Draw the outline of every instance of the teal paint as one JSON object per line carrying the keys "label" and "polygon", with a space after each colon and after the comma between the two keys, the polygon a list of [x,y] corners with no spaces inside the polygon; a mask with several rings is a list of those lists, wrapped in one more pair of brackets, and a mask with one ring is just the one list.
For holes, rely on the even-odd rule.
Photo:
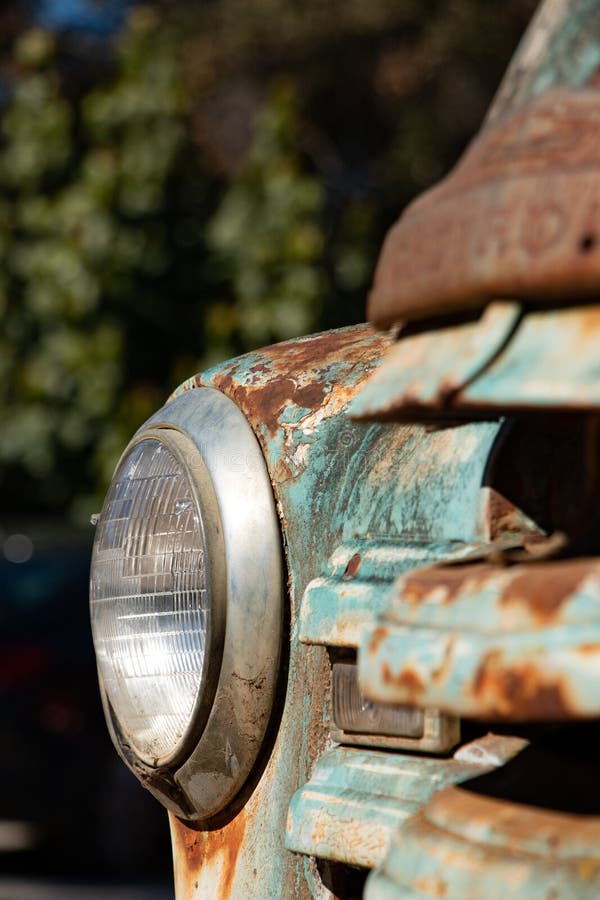
{"label": "teal paint", "polygon": [[599,818],[595,816],[578,828],[571,816],[473,796],[458,788],[450,788],[437,795],[420,811],[407,820],[393,835],[388,854],[382,866],[368,878],[364,900],[421,900],[440,896],[448,900],[504,900],[508,897],[518,900],[547,900],[551,897],[560,900],[591,900],[600,894],[600,861],[598,851]]}
{"label": "teal paint", "polygon": [[539,311],[532,311],[524,315],[511,341],[486,370],[456,398],[456,406],[471,408],[486,408],[490,410],[547,409],[597,410],[600,406],[600,362],[598,354],[598,335],[600,331],[600,307],[594,305]]}
{"label": "teal paint", "polygon": [[359,655],[360,686],[367,697],[379,702],[410,703],[443,710],[454,715],[516,721],[575,719],[600,716],[600,697],[597,688],[600,665],[600,561],[592,560],[551,561],[504,568],[493,564],[459,566],[412,573],[399,579],[388,596],[389,606],[379,618],[377,628],[364,633]]}
{"label": "teal paint", "polygon": [[406,420],[439,414],[451,407],[454,412],[453,397],[462,389],[477,377],[490,363],[509,340],[521,315],[521,305],[515,302],[502,301],[489,304],[474,320],[404,336],[401,331],[397,342],[388,352],[381,365],[352,403],[349,412],[354,418],[368,420],[383,418]]}
{"label": "teal paint", "polygon": [[287,812],[293,793],[309,779],[313,765],[325,749],[329,731],[328,660],[325,648],[301,643],[301,601],[308,584],[328,569],[328,560],[333,556],[336,579],[355,554],[365,552],[364,567],[357,572],[371,597],[384,583],[387,587],[407,564],[461,553],[490,540],[493,515],[484,476],[501,428],[500,420],[453,425],[433,430],[422,424],[407,426],[353,423],[347,416],[348,405],[376,368],[392,339],[363,326],[290,342],[232,360],[188,381],[177,394],[203,384],[224,391],[238,404],[255,430],[265,455],[281,517],[290,588],[289,668],[282,689],[283,706],[270,759],[251,801],[244,842],[238,856],[234,880],[234,897],[252,890],[252,871],[268,872],[263,897],[277,896],[275,890],[299,897],[318,889],[318,874],[281,846]]}
{"label": "teal paint", "polygon": [[422,806],[436,791],[489,770],[493,764],[464,763],[453,759],[430,759],[407,755],[370,750],[338,748],[325,754],[317,763],[309,781],[295,793],[290,805],[286,833],[286,846],[293,851],[336,861],[372,868],[382,862],[388,849],[393,831]]}
{"label": "teal paint", "polygon": [[376,625],[378,615],[386,611],[389,592],[395,579],[410,570],[450,559],[459,559],[470,553],[483,549],[486,545],[482,543],[450,542],[413,544],[381,539],[348,541],[334,550],[322,575],[312,580],[304,592],[300,612],[300,640],[306,643],[340,647],[357,647],[363,635]]}
{"label": "teal paint", "polygon": [[482,321],[493,307],[500,306],[502,315],[490,320],[486,330],[479,321],[399,339],[350,407],[350,414],[358,420],[370,421],[379,417],[400,422],[423,419],[491,417],[524,410],[596,410],[600,408],[600,365],[597,350],[600,327],[600,305],[582,305],[540,310],[526,310],[517,316],[516,305],[491,304],[483,314]]}
{"label": "teal paint", "polygon": [[547,0],[541,3],[536,14],[516,51],[487,117],[487,122],[492,122],[548,89],[555,87],[580,88],[589,84],[596,74],[600,65],[600,11],[596,0]]}

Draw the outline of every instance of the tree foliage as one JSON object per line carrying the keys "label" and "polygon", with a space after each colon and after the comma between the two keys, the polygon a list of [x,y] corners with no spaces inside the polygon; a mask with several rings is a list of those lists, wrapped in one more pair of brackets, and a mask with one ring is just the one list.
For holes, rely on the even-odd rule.
{"label": "tree foliage", "polygon": [[[0,156],[3,326],[1,344],[3,427],[0,437],[0,457],[5,473],[25,472],[41,503],[60,504],[76,496],[73,489],[90,488],[98,477],[105,481],[118,449],[135,424],[161,402],[163,393],[157,386],[168,378],[180,352],[202,344],[188,338],[190,326],[200,333],[201,312],[194,307],[193,291],[184,278],[194,279],[202,219],[204,187],[200,171],[185,158],[186,95],[175,35],[152,10],[140,9],[132,16],[118,46],[114,78],[110,84],[97,87],[73,103],[63,97],[52,35],[38,31],[25,32],[14,51],[21,68],[3,123],[4,143]],[[181,336],[168,320],[170,303],[184,313]],[[174,340],[165,348],[165,333]]]}

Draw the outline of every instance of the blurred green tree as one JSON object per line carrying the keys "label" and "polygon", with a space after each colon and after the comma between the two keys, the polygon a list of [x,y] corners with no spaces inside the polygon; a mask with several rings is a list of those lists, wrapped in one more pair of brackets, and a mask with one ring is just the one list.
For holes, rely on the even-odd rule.
{"label": "blurred green tree", "polygon": [[40,29],[23,33],[5,70],[13,73],[13,90],[1,122],[0,169],[0,480],[4,509],[62,511],[86,516],[98,503],[118,455],[132,433],[185,376],[221,358],[288,336],[359,321],[382,234],[405,202],[448,169],[474,131],[536,0],[451,0],[348,3],[220,0],[217,5],[161,4],[135,8],[116,44],[112,66],[91,67],[75,88],[58,37]]}
{"label": "blurred green tree", "polygon": [[297,96],[292,82],[280,82],[272,87],[270,98],[257,119],[255,137],[239,174],[234,177],[209,225],[208,234],[209,242],[222,266],[224,275],[231,279],[235,303],[227,316],[216,307],[209,310],[208,318],[214,348],[221,352],[224,348],[217,338],[238,335],[244,345],[257,346],[308,332],[319,319],[320,305],[327,289],[322,263],[325,238],[323,227],[325,192],[317,178],[303,171],[299,150]]}
{"label": "blurred green tree", "polygon": [[43,31],[27,31],[16,45],[15,58],[21,69],[3,122],[4,142],[0,155],[0,291],[3,328],[0,338],[1,404],[0,462],[4,478],[3,493],[9,494],[17,472],[21,505],[29,488],[38,507],[60,508],[77,500],[89,507],[88,492],[109,476],[117,454],[135,426],[160,403],[182,355],[198,356],[202,345],[202,312],[197,305],[195,282],[202,253],[202,226],[209,187],[185,145],[186,94],[175,34],[150,8],[140,8],[132,15],[118,45],[114,80],[69,103],[62,94],[53,36]]}

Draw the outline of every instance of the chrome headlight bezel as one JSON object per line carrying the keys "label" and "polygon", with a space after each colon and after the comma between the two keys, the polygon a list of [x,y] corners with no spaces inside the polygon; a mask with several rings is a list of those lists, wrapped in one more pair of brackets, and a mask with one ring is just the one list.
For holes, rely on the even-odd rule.
{"label": "chrome headlight bezel", "polygon": [[110,733],[121,756],[150,790],[172,811],[189,820],[205,820],[223,809],[239,791],[257,759],[268,726],[276,694],[282,645],[284,580],[280,528],[274,497],[263,454],[247,419],[231,398],[211,388],[196,388],[175,398],[148,420],[132,439],[121,460],[140,442],[149,438],[164,442],[178,457],[190,476],[202,514],[208,558],[211,605],[210,651],[193,714],[174,752],[152,762],[139,756],[116,716],[100,676],[101,692]]}

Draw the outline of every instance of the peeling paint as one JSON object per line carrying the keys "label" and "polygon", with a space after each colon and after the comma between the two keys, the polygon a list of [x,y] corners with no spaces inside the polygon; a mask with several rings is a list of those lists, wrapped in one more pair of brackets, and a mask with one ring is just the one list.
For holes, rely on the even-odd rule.
{"label": "peeling paint", "polygon": [[396,896],[416,900],[440,896],[453,900],[484,897],[488,900],[544,898],[593,900],[600,892],[600,859],[598,855],[598,842],[600,838],[600,816],[585,817],[546,810],[480,795],[453,785],[434,795],[424,808],[405,821],[393,835],[387,857],[380,869],[368,878],[365,900]]}
{"label": "peeling paint", "polygon": [[577,559],[504,566],[491,563],[440,565],[409,573],[398,580],[377,626],[365,634],[359,658],[362,689],[367,696],[380,702],[413,703],[459,715],[518,721],[555,721],[600,715],[600,700],[595,689],[595,679],[600,666],[600,559]]}

